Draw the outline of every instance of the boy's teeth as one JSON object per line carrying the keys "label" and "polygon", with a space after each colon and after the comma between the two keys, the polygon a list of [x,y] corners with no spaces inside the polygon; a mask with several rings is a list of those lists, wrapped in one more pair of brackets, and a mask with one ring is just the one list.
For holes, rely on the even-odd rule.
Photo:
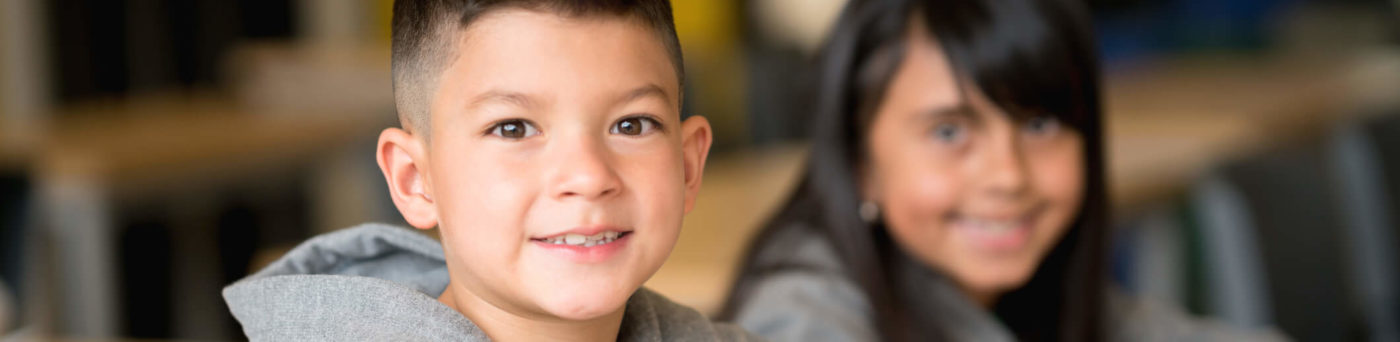
{"label": "boy's teeth", "polygon": [[550,238],[545,238],[544,242],[555,244],[563,244],[587,247],[601,245],[615,241],[621,234],[614,231],[609,231],[589,236],[585,236],[580,234],[567,234]]}

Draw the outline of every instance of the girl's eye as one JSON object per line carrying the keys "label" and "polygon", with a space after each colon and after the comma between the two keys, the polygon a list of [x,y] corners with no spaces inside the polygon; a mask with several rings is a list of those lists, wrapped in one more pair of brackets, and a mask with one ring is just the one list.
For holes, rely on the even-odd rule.
{"label": "girl's eye", "polygon": [[1050,116],[1037,116],[1027,120],[1024,124],[1024,128],[1028,133],[1039,136],[1050,136],[1055,134],[1060,128],[1060,121]]}
{"label": "girl's eye", "polygon": [[497,123],[489,129],[489,134],[509,139],[520,139],[533,136],[539,134],[538,129],[532,124],[526,121],[517,119],[512,119]]}
{"label": "girl's eye", "polygon": [[966,134],[965,129],[962,125],[955,123],[941,123],[934,128],[932,133],[934,138],[942,142],[949,143],[956,143],[962,140]]}
{"label": "girl's eye", "polygon": [[613,134],[619,134],[637,136],[648,134],[660,126],[659,122],[651,118],[641,117],[629,117],[621,120],[614,124],[610,131]]}

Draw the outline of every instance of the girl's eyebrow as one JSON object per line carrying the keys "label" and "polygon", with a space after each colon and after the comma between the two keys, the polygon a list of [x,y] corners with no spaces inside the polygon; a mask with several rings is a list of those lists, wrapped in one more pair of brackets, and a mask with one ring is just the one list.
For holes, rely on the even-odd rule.
{"label": "girl's eyebrow", "polygon": [[947,105],[940,105],[924,112],[924,116],[929,119],[935,119],[947,116],[959,116],[970,119],[975,119],[977,115],[973,115],[973,110],[964,102],[959,101],[958,103]]}

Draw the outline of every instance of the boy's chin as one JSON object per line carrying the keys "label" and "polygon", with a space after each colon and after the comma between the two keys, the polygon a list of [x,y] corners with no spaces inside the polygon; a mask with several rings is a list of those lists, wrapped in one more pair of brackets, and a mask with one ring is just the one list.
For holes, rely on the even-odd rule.
{"label": "boy's chin", "polygon": [[540,305],[543,310],[552,315],[566,320],[577,321],[586,321],[601,318],[620,311],[625,308],[626,303],[633,291],[613,290],[606,291],[562,291],[554,292],[544,295]]}
{"label": "boy's chin", "polygon": [[551,316],[574,321],[583,321],[601,318],[619,312],[624,309],[631,296],[642,287],[644,283],[654,271],[646,266],[637,266],[637,263],[620,262],[588,267],[578,266],[555,268],[540,267],[539,270],[550,270],[542,273],[532,273],[524,276],[531,281],[524,281],[528,295],[540,309]]}

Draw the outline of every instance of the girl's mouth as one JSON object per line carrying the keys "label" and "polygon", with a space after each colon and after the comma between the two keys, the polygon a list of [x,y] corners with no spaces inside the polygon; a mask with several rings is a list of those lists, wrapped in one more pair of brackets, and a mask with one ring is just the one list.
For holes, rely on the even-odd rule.
{"label": "girl's mouth", "polygon": [[1031,210],[1031,213],[1009,216],[983,216],[956,214],[949,218],[948,222],[955,232],[967,239],[980,249],[995,252],[1009,252],[1019,250],[1028,243],[1040,210]]}

